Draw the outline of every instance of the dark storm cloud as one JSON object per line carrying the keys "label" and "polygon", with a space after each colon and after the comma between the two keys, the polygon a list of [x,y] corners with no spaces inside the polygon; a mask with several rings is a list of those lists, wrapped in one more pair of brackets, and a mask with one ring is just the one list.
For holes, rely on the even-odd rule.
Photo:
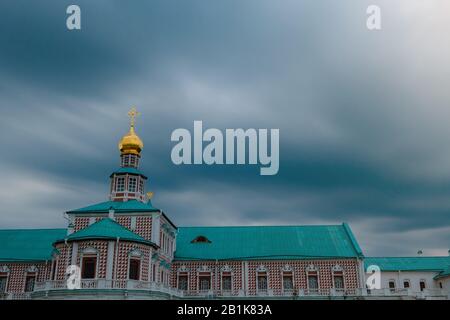
{"label": "dark storm cloud", "polygon": [[[127,129],[126,110],[135,104],[143,115],[138,120],[138,132],[145,142],[142,168],[149,176],[149,189],[155,192],[154,204],[162,208],[179,225],[300,224],[349,222],[367,254],[414,254],[418,248],[430,253],[445,253],[450,243],[450,131],[448,127],[450,96],[443,83],[450,83],[450,46],[446,40],[449,23],[443,13],[448,5],[434,0],[426,4],[420,1],[380,2],[383,12],[383,30],[372,34],[365,29],[365,9],[369,3],[322,1],[132,1],[77,1],[82,11],[82,30],[70,32],[65,29],[65,9],[72,1],[11,1],[1,3],[0,36],[0,142],[1,146],[0,171],[3,181],[12,181],[0,191],[1,227],[28,227],[63,226],[62,211],[105,200],[108,190],[108,175],[118,164],[117,142]],[[205,128],[280,128],[280,170],[277,176],[260,176],[258,166],[175,166],[170,161],[170,133],[179,126],[192,130],[193,120],[203,120]],[[432,21],[418,19],[431,13],[436,18]]]}

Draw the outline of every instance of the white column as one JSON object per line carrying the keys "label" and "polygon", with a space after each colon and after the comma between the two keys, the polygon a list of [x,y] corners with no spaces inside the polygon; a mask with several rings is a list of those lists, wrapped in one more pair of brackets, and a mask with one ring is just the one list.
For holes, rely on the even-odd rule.
{"label": "white column", "polygon": [[160,222],[161,213],[154,215],[152,219],[152,233],[151,238],[152,242],[158,245],[160,245],[160,230],[161,220]]}
{"label": "white column", "polygon": [[106,279],[108,280],[112,280],[113,272],[114,257],[115,245],[115,241],[109,241],[108,244],[107,258],[106,269]]}
{"label": "white column", "polygon": [[71,265],[76,265],[77,260],[78,248],[78,243],[74,242],[72,242],[72,248],[71,261]]}

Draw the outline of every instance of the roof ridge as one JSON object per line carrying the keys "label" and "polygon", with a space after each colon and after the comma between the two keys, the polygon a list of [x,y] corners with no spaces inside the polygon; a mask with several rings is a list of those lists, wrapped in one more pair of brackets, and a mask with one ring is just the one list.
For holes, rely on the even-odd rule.
{"label": "roof ridge", "polygon": [[388,258],[386,259],[393,258],[449,258],[450,260],[450,256],[446,256],[442,255],[444,256],[366,256],[366,259],[371,259]]}
{"label": "roof ridge", "polygon": [[35,231],[52,230],[67,230],[67,228],[21,228],[17,229],[0,229],[0,233],[2,231]]}
{"label": "roof ridge", "polygon": [[287,225],[239,225],[235,226],[231,225],[223,226],[180,226],[177,228],[229,228],[233,228],[262,227],[339,227],[343,225],[339,224],[322,224],[302,225],[291,225],[285,224]]}

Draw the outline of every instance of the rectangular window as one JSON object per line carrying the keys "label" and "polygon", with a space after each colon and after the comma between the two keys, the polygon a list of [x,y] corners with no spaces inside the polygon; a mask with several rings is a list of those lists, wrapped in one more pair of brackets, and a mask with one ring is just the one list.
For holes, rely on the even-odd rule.
{"label": "rectangular window", "polygon": [[283,289],[289,291],[289,290],[293,290],[293,279],[292,274],[284,274],[283,277]]}
{"label": "rectangular window", "polygon": [[404,288],[406,289],[410,288],[410,284],[409,280],[405,280],[403,283]]}
{"label": "rectangular window", "polygon": [[152,267],[152,279],[155,283],[156,281],[156,267],[154,264]]}
{"label": "rectangular window", "polygon": [[82,271],[81,269],[82,276],[81,274],[82,279],[94,279],[96,276],[96,266],[97,258],[95,257],[83,257],[82,262]]}
{"label": "rectangular window", "polygon": [[4,293],[6,292],[7,276],[8,275],[0,275],[0,293]]}
{"label": "rectangular window", "polygon": [[130,177],[129,180],[129,184],[128,191],[131,192],[136,192],[137,184],[137,178],[135,177]]}
{"label": "rectangular window", "polygon": [[142,179],[140,179],[139,182],[139,191],[140,193],[144,193],[144,183]]}
{"label": "rectangular window", "polygon": [[423,291],[426,287],[425,281],[423,280],[421,280],[419,284],[420,286],[420,291]]}
{"label": "rectangular window", "polygon": [[123,192],[125,189],[125,178],[123,177],[118,177],[116,181],[116,191],[119,192]]}
{"label": "rectangular window", "polygon": [[224,273],[222,276],[222,290],[225,291],[231,291],[232,289],[232,279],[231,274],[227,273]]}
{"label": "rectangular window", "polygon": [[178,289],[183,290],[188,290],[188,278],[187,274],[180,274],[178,278]]}
{"label": "rectangular window", "polygon": [[34,289],[35,280],[36,276],[35,274],[30,274],[26,276],[25,285],[25,292],[32,292]]}
{"label": "rectangular window", "polygon": [[318,279],[317,275],[308,275],[308,289],[311,290],[318,290]]}
{"label": "rectangular window", "polygon": [[334,288],[337,289],[344,289],[344,280],[342,275],[334,275]]}
{"label": "rectangular window", "polygon": [[267,291],[268,286],[267,279],[267,274],[265,273],[259,273],[257,277],[258,288],[257,286],[258,291]]}
{"label": "rectangular window", "polygon": [[129,279],[134,280],[140,280],[140,259],[130,259],[129,278]]}
{"label": "rectangular window", "polygon": [[57,269],[57,261],[55,258],[52,263],[52,271],[51,280],[55,280],[56,279]]}
{"label": "rectangular window", "polygon": [[207,275],[201,275],[199,276],[199,280],[200,290],[203,291],[207,291],[211,289],[211,275],[209,274]]}
{"label": "rectangular window", "polygon": [[395,291],[395,282],[394,280],[390,280],[388,284],[389,286],[389,288],[392,292]]}
{"label": "rectangular window", "polygon": [[123,155],[122,162],[122,166],[126,167],[130,165],[129,164],[130,159],[129,155],[125,155],[124,157]]}

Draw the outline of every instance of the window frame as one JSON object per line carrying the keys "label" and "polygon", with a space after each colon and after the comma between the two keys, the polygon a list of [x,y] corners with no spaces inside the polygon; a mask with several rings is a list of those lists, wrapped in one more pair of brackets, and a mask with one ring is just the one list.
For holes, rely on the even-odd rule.
{"label": "window frame", "polygon": [[[127,191],[130,193],[134,193],[138,192],[138,177],[134,176],[129,176],[128,179],[128,186]],[[132,186],[134,187],[132,191]]]}
{"label": "window frame", "polygon": [[[178,272],[177,277],[177,288],[180,290],[184,291],[188,291],[189,289],[189,273],[187,272]],[[185,277],[186,279],[186,288],[184,289],[180,287],[180,277]]]}
{"label": "window frame", "polygon": [[[118,192],[125,192],[125,177],[121,176],[117,176],[116,178],[115,185],[115,191]],[[123,183],[120,183],[121,182]]]}
{"label": "window frame", "polygon": [[[26,272],[25,275],[24,287],[23,292],[25,293],[29,293],[34,291],[35,286],[37,278],[37,272]],[[31,290],[28,290],[28,286],[29,282],[27,281],[30,279],[32,279],[32,286]]]}
{"label": "window frame", "polygon": [[[81,257],[81,280],[96,280],[98,275],[98,269],[99,263],[98,254],[83,254]],[[85,268],[85,259],[95,259],[94,275],[95,276],[91,278],[87,278],[84,276]]]}

